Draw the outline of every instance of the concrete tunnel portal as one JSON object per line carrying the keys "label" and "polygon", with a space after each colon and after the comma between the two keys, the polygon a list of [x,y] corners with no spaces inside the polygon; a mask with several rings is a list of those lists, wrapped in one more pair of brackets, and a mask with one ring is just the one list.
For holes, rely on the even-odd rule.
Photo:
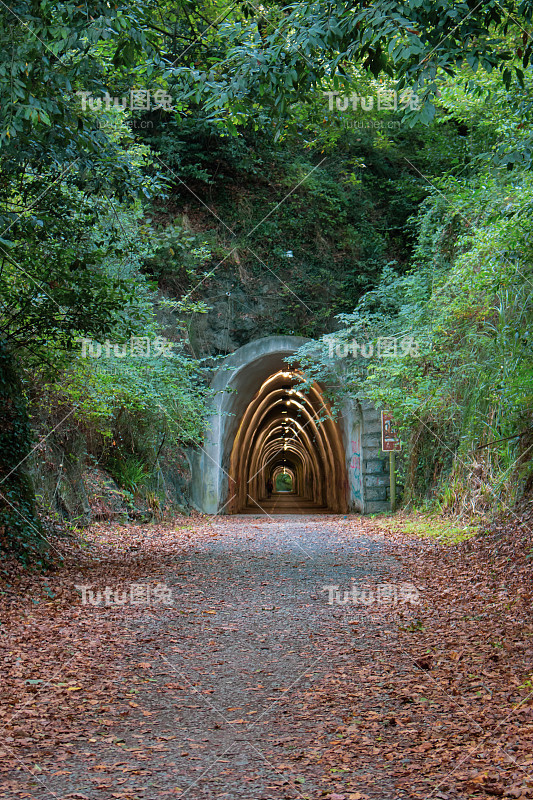
{"label": "concrete tunnel portal", "polygon": [[[366,510],[363,459],[364,424],[375,423],[375,412],[371,407],[352,403],[343,406],[337,416],[333,416],[322,386],[315,382],[301,389],[302,374],[298,367],[285,361],[307,340],[294,336],[270,336],[249,343],[228,356],[212,381],[213,409],[203,447],[189,452],[192,473],[191,498],[193,506],[207,514],[266,513],[303,513],[378,510],[375,502]],[[277,486],[280,473],[289,476],[288,490],[282,491]],[[272,499],[267,498],[267,482],[270,478],[274,485]]]}

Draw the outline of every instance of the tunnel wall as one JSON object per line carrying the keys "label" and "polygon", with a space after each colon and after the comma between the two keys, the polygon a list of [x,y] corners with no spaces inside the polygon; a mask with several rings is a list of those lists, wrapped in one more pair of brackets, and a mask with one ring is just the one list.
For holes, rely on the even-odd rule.
{"label": "tunnel wall", "polygon": [[390,510],[389,471],[389,457],[381,449],[381,414],[367,400],[360,403],[353,401],[343,403],[339,417],[345,448],[349,499],[348,506],[350,510],[366,514]]}
{"label": "tunnel wall", "polygon": [[[215,393],[212,401],[213,413],[210,418],[203,448],[188,451],[192,472],[191,487],[191,502],[196,509],[207,514],[226,513],[230,507],[230,462],[232,447],[242,416],[264,380],[278,370],[289,368],[284,360],[308,340],[294,336],[269,336],[245,345],[226,358],[223,366],[216,374],[211,385]],[[373,513],[389,509],[388,488],[388,460],[381,451],[380,428],[380,414],[368,402],[358,403],[354,401],[343,403],[337,420],[346,459],[345,495],[348,512]]]}

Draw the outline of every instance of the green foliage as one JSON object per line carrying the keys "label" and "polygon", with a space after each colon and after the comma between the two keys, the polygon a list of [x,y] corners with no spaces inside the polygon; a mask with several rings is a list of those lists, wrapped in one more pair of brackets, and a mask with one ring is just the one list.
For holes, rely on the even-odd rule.
{"label": "green foliage", "polygon": [[16,550],[25,561],[36,560],[43,551],[44,540],[39,519],[36,514],[32,485],[24,459],[30,448],[32,441],[32,435],[25,398],[13,354],[9,351],[4,342],[0,341],[0,407],[2,411],[2,422],[0,432],[0,552]]}
{"label": "green foliage", "polygon": [[[143,23],[142,5],[96,3],[88,10],[72,2],[35,4],[22,0],[0,10],[0,100],[0,344],[11,359],[4,383],[14,394],[0,409],[0,473],[4,498],[11,499],[9,525],[0,524],[7,547],[23,551],[35,520],[32,484],[14,465],[26,462],[30,446],[28,419],[23,400],[25,388],[40,428],[55,427],[54,412],[62,406],[69,424],[82,428],[88,440],[112,438],[113,420],[121,415],[134,438],[145,439],[145,452],[152,453],[156,436],[166,435],[173,441],[198,441],[203,406],[197,362],[189,361],[182,344],[165,365],[133,363],[112,374],[110,365],[102,365],[91,373],[72,353],[80,336],[123,343],[131,336],[156,336],[162,333],[155,320],[156,285],[139,271],[143,263],[158,253],[158,242],[142,204],[156,193],[163,197],[166,181],[147,146],[134,140],[123,109],[83,109],[79,93],[116,95],[129,90],[127,72],[135,64],[135,76],[148,76],[159,59]],[[4,500],[1,520],[8,519]],[[201,262],[203,252],[190,256]],[[23,528],[16,515],[26,520]]]}
{"label": "green foliage", "polygon": [[285,473],[279,473],[276,477],[275,487],[277,491],[291,491],[293,488],[293,482],[292,478],[289,474]]}
{"label": "green foliage", "polygon": [[[460,511],[481,511],[511,504],[530,484],[531,413],[533,408],[533,359],[531,341],[533,326],[533,275],[532,224],[533,182],[530,172],[517,166],[511,172],[496,159],[474,160],[468,174],[433,179],[434,188],[416,217],[417,238],[411,268],[403,274],[392,264],[385,267],[377,287],[362,297],[354,313],[341,316],[342,328],[334,337],[306,346],[301,355],[309,363],[309,374],[329,380],[339,394],[364,395],[394,414],[410,452],[408,497],[435,496],[441,507]],[[473,135],[473,151],[491,146],[491,154],[497,154],[502,144],[500,121],[505,101],[488,111],[486,97],[479,138]],[[377,349],[379,338],[396,337],[399,356],[392,358],[349,357],[342,359],[335,357],[335,343],[359,343]],[[486,136],[491,122],[491,140]]]}
{"label": "green foliage", "polygon": [[[1,304],[0,333],[12,346],[42,358],[37,351],[48,347],[51,339],[58,347],[71,348],[78,335],[90,334],[102,336],[119,327],[130,331],[145,317],[139,297],[147,292],[136,285],[132,273],[128,244],[108,208],[105,214],[73,187],[48,191],[47,210],[39,215],[38,225],[34,216],[18,221],[13,230],[13,239],[9,246],[0,248],[0,290]],[[118,208],[122,215],[129,215],[128,208]]]}
{"label": "green foliage", "polygon": [[[179,297],[192,284],[198,283],[201,276],[201,268],[209,262],[212,256],[208,243],[183,224],[171,223],[165,227],[152,231],[153,247],[153,254],[144,259],[143,272],[155,280],[159,288],[172,296]],[[185,301],[171,306],[176,310],[201,312],[206,310],[206,306],[200,303],[193,306]]]}
{"label": "green foliage", "polygon": [[[101,97],[108,89],[114,96],[118,93],[115,81],[120,82],[123,68],[131,67],[135,54],[140,62],[139,73],[147,75],[158,59],[150,41],[150,33],[143,28],[141,5],[134,2],[111,4],[98,1],[91,4],[90,15],[86,7],[69,0],[59,3],[44,0],[37,4],[28,0],[18,0],[0,8],[0,164],[3,174],[17,185],[20,175],[33,174],[35,181],[42,179],[46,187],[63,177],[94,194],[110,192],[122,198],[144,191],[132,160],[125,156],[121,140],[88,109],[83,112],[78,91]],[[28,199],[27,209],[36,205],[37,217],[41,206]]]}
{"label": "green foliage", "polygon": [[117,482],[119,486],[132,494],[133,496],[138,495],[145,486],[149,478],[149,473],[144,463],[138,459],[132,457],[124,459],[112,459],[107,462],[107,467]]}
{"label": "green foliage", "polygon": [[228,23],[226,30],[227,57],[216,64],[193,70],[182,67],[177,73],[186,86],[197,86],[197,97],[205,97],[204,108],[231,129],[244,121],[255,119],[258,127],[261,123],[261,111],[282,122],[295,98],[307,100],[327,82],[333,80],[335,89],[351,86],[351,66],[356,65],[374,77],[383,76],[396,77],[401,87],[409,86],[419,92],[424,101],[419,111],[407,111],[407,121],[430,123],[435,115],[434,99],[444,78],[461,72],[466,64],[473,71],[498,72],[502,83],[508,88],[513,81],[522,82],[531,56],[531,37],[526,33],[532,13],[531,4],[491,0],[473,9],[469,4],[446,0],[435,2],[380,0],[369,5],[355,6],[311,0],[288,7],[283,11],[276,5],[251,11],[245,24]]}
{"label": "green foliage", "polygon": [[[90,344],[84,357],[79,355],[61,375],[58,381],[46,387],[49,404],[59,403],[76,409],[75,418],[81,427],[93,436],[100,437],[103,441],[122,440],[124,448],[149,455],[163,436],[175,447],[197,443],[202,440],[208,392],[202,384],[198,363],[184,354],[168,349],[173,344],[162,339],[150,338],[148,329],[140,344],[147,338],[153,350],[157,344],[164,354],[149,357],[131,352],[132,342],[106,347],[104,342],[100,357],[92,358]],[[98,348],[95,342],[91,350],[96,353]]]}
{"label": "green foliage", "polygon": [[[441,469],[455,469],[473,442],[513,433],[527,421],[531,405],[529,239],[531,134],[522,124],[531,110],[529,4],[491,0],[475,7],[450,0],[380,0],[367,6],[311,2],[267,7],[207,0],[200,3],[94,2],[16,0],[0,8],[0,343],[4,407],[0,409],[0,478],[4,500],[4,536],[24,550],[33,535],[13,515],[35,522],[31,486],[17,464],[28,458],[31,435],[23,399],[26,393],[43,426],[63,407],[97,459],[131,458],[130,488],[142,481],[132,465],[155,470],[160,448],[199,444],[207,407],[202,364],[190,357],[187,330],[223,281],[225,296],[259,282],[266,269],[275,286],[275,313],[262,311],[262,332],[291,332],[314,336],[331,329],[340,311],[344,338],[411,332],[420,344],[420,358],[402,357],[389,367],[359,359],[341,369],[309,349],[310,369],[356,394],[360,389],[394,410],[405,430],[436,425],[451,454],[440,453]],[[380,86],[417,89],[422,108],[407,111],[399,128],[397,116],[382,111],[329,113],[323,92],[376,93]],[[174,343],[171,357],[83,359],[76,350],[82,337],[125,344],[131,336],[161,337]],[[139,110],[84,102],[89,97],[127,97],[132,90],[169,92],[173,105]],[[496,481],[508,483],[520,439],[490,451]],[[428,447],[410,484],[434,483],[435,465]],[[243,309],[243,325],[254,314]]]}
{"label": "green foliage", "polygon": [[[174,236],[194,218],[195,240],[191,231],[183,231],[192,253],[206,240],[211,254],[200,273],[194,262],[187,269],[179,240],[169,246],[162,240],[160,254],[146,263],[146,273],[158,278],[159,285],[175,296],[188,289],[196,299],[217,294],[218,277],[222,277],[231,291],[249,294],[248,283],[259,284],[265,297],[275,298],[276,314],[272,315],[272,305],[257,312],[257,326],[264,333],[292,332],[311,336],[331,325],[334,314],[352,309],[362,292],[373,287],[385,262],[394,256],[402,266],[407,262],[412,244],[407,222],[428,190],[424,179],[412,171],[409,162],[416,160],[422,170],[435,161],[435,145],[429,135],[419,130],[409,136],[398,126],[385,135],[380,128],[366,127],[356,130],[346,126],[342,114],[320,127],[316,115],[325,113],[322,95],[299,119],[305,130],[292,129],[284,140],[276,143],[271,135],[247,132],[239,140],[212,133],[198,166],[204,173],[205,186],[195,190],[196,199],[182,182],[187,176],[182,162],[170,162],[178,179],[174,189],[187,213],[177,228],[171,216],[164,235]],[[457,137],[451,124],[438,130],[440,143],[457,153]],[[144,137],[155,147],[159,140],[157,131]],[[209,192],[209,213],[201,199],[200,191]],[[192,167],[198,153],[191,148],[187,168]],[[157,204],[157,214],[168,213],[165,201]],[[237,299],[235,326],[244,312]],[[387,114],[376,114],[377,122],[383,122]],[[216,273],[213,282],[202,279]]]}

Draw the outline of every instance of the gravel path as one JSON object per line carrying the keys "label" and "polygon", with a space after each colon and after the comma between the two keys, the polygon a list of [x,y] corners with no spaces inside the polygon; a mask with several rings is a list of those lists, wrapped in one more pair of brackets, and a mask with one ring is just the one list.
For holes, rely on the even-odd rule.
{"label": "gravel path", "polygon": [[[329,604],[327,586],[340,586],[340,590],[401,581],[399,566],[387,552],[381,537],[358,530],[357,518],[323,516],[258,518],[248,516],[216,519],[205,527],[209,534],[195,539],[166,568],[164,578],[173,595],[173,605],[110,612],[120,641],[127,641],[126,658],[117,663],[114,684],[126,710],[110,718],[108,729],[68,743],[26,783],[31,798],[50,797],[97,800],[112,798],[223,798],[227,800],[278,800],[284,798],[369,797],[378,800],[395,800],[399,795],[387,784],[386,772],[365,762],[345,776],[341,768],[326,770],[313,756],[318,742],[333,738],[337,727],[355,713],[343,699],[343,681],[369,668],[380,653],[385,656],[392,627],[367,604]],[[323,683],[339,686],[335,707],[321,704]],[[105,614],[107,609],[89,608],[90,613]]]}

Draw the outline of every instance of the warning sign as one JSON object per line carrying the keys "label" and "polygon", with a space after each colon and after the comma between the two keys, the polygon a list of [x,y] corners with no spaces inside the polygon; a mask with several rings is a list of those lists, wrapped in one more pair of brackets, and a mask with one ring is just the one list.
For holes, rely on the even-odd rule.
{"label": "warning sign", "polygon": [[396,430],[391,414],[389,412],[381,411],[382,427],[382,450],[386,452],[397,451],[401,450],[401,443]]}

